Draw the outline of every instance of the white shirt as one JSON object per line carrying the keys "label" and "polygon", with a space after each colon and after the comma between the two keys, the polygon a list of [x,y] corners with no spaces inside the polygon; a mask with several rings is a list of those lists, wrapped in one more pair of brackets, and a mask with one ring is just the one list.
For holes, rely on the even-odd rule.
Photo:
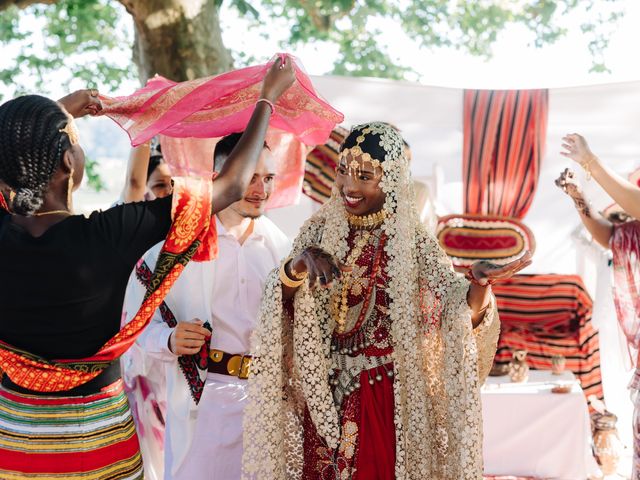
{"label": "white shirt", "polygon": [[[217,220],[219,255],[211,267],[215,269],[212,292],[211,315],[213,334],[211,340],[211,348],[222,350],[229,353],[250,353],[250,336],[256,324],[266,277],[289,251],[289,242],[282,239],[283,248],[274,248],[268,240],[269,236],[273,236],[273,228],[278,228],[269,220],[261,216],[254,221],[253,231],[241,245],[233,235],[227,232],[221,222]],[[277,234],[284,235],[277,229]]]}
{"label": "white shirt", "polygon": [[[212,325],[211,347],[231,353],[250,353],[250,336],[256,325],[266,277],[290,251],[290,241],[271,220],[263,216],[255,220],[253,231],[242,245],[217,221],[219,254],[216,260],[205,262],[190,262],[165,298],[165,302],[177,320],[190,322],[197,318]],[[214,374],[205,372],[206,384],[200,404],[213,409],[209,418],[199,418],[198,407],[191,397],[187,383],[178,365],[177,358],[168,348],[168,339],[173,330],[162,319],[157,310],[150,324],[137,341],[148,359],[133,367],[140,374],[158,373],[162,366],[154,364],[153,359],[160,359],[164,365],[167,393],[167,428],[165,442],[165,478],[173,478],[184,465],[189,455],[197,453],[192,448],[199,448],[201,443],[192,441],[203,423],[218,423],[216,418],[225,423],[226,434],[220,439],[241,438],[242,430],[241,421],[229,415],[228,408],[238,408],[238,415],[242,414],[243,405],[224,405],[230,400],[222,398],[231,387],[219,391]],[[127,296],[128,301],[127,316],[136,312],[145,290],[136,278],[131,279]],[[143,257],[153,271],[162,244],[157,244]],[[220,451],[229,462],[240,463],[232,458],[241,455],[241,439],[234,456],[227,451]],[[234,379],[244,385],[247,381]],[[228,382],[231,377],[221,379]]]}

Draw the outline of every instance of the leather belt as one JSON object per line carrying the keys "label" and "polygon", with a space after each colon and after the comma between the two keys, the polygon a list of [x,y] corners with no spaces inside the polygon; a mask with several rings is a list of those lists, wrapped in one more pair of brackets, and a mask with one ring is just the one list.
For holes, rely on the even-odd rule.
{"label": "leather belt", "polygon": [[247,379],[250,372],[250,366],[252,358],[250,355],[232,354],[219,350],[212,349],[209,354],[208,367],[208,371],[212,373],[234,376],[240,379]]}

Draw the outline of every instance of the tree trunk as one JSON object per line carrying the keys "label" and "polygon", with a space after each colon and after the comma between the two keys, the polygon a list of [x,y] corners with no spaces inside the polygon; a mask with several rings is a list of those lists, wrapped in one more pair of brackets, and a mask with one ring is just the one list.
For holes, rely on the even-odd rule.
{"label": "tree trunk", "polygon": [[232,60],[229,52],[224,46],[222,38],[217,7],[214,0],[120,0],[133,18],[135,27],[135,43],[133,47],[133,58],[138,68],[140,80],[143,85],[153,75],[158,74],[175,81],[183,81],[217,74],[229,70],[232,66]]}

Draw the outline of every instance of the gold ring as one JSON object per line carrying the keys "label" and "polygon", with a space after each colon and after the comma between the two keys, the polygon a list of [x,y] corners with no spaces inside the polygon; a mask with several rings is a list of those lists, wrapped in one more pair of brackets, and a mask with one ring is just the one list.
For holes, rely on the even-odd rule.
{"label": "gold ring", "polygon": [[90,89],[90,96],[93,97],[98,97],[99,93],[97,89]]}

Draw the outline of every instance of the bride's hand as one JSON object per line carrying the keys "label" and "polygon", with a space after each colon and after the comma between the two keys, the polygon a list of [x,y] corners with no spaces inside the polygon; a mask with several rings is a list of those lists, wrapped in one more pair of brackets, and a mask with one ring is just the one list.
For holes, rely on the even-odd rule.
{"label": "bride's hand", "polygon": [[504,265],[497,265],[487,261],[481,261],[477,262],[472,265],[472,275],[480,285],[486,285],[509,279],[515,274],[528,266],[532,263],[532,257],[531,252],[527,251],[523,256],[516,260]]}
{"label": "bride's hand", "polygon": [[351,268],[344,265],[336,259],[330,254],[319,247],[313,246],[306,249],[300,254],[291,260],[290,264],[291,272],[294,277],[308,274],[309,282],[309,287],[313,289],[318,281],[322,287],[330,287],[334,279],[340,279],[343,272],[351,270]]}

